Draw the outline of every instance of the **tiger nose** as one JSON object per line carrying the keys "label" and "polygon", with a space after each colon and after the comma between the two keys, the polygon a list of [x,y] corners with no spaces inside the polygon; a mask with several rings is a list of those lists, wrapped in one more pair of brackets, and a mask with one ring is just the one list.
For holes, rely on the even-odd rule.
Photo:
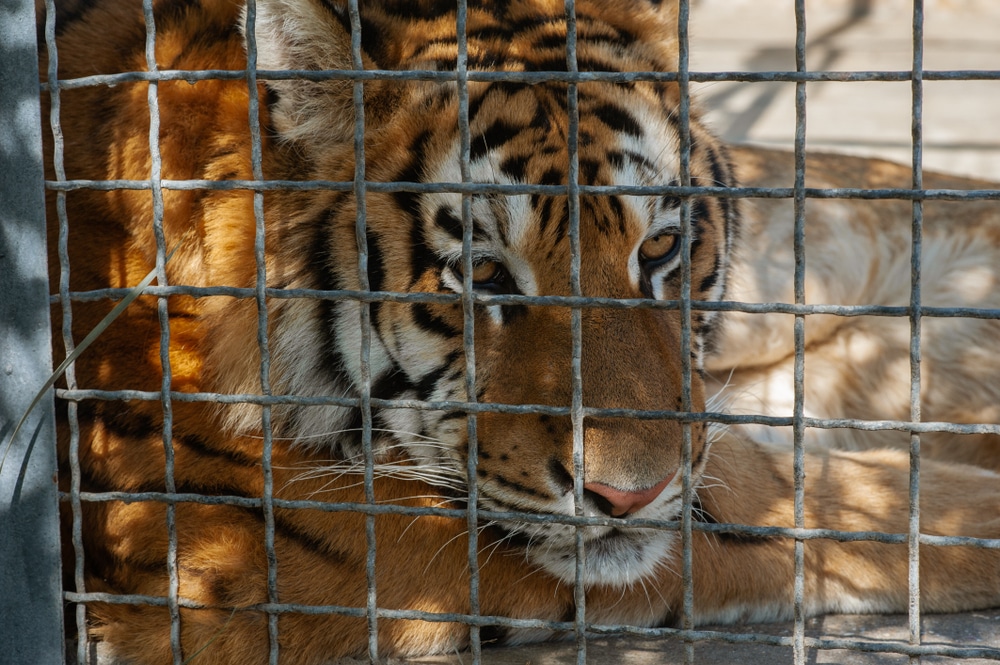
{"label": "tiger nose", "polygon": [[601,483],[595,482],[585,483],[584,489],[594,501],[599,509],[606,514],[613,517],[621,517],[626,516],[637,511],[653,502],[676,475],[675,471],[650,488],[636,491],[623,490]]}

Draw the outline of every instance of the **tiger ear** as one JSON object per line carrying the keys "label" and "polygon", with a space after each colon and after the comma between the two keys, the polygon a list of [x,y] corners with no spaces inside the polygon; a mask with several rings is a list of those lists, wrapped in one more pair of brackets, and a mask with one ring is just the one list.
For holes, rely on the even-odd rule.
{"label": "tiger ear", "polygon": [[[352,69],[350,24],[345,3],[319,0],[257,0],[254,21],[254,39],[257,51],[257,68],[263,70],[299,70]],[[266,81],[266,85],[275,93],[277,100],[271,110],[274,127],[282,137],[315,148],[343,142],[353,137],[354,114],[352,81],[330,79],[319,81],[287,79]],[[243,31],[246,39],[249,31],[247,10],[244,9]],[[366,57],[365,68],[373,66]]]}

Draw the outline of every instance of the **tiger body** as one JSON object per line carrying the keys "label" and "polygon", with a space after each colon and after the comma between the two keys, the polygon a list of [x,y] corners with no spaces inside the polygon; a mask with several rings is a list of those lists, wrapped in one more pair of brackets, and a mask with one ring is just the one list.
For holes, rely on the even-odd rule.
{"label": "tiger body", "polygon": [[[629,519],[675,520],[682,512],[684,427],[677,419],[590,415],[573,427],[573,311],[565,306],[523,304],[515,298],[463,308],[469,286],[477,295],[679,299],[682,288],[681,199],[669,194],[567,196],[572,185],[667,187],[681,184],[679,91],[674,83],[583,81],[575,89],[578,123],[572,123],[566,82],[470,81],[465,89],[454,81],[370,80],[356,99],[351,81],[266,79],[252,91],[245,80],[160,81],[156,86],[162,180],[253,180],[251,126],[259,120],[265,180],[352,182],[361,154],[367,192],[335,187],[263,193],[263,233],[256,231],[254,194],[246,189],[162,189],[162,227],[166,285],[242,288],[234,295],[141,296],[76,363],[70,387],[144,391],[155,398],[121,402],[86,399],[61,409],[60,448],[64,489],[69,487],[70,409],[80,421],[81,488],[87,492],[168,492],[230,497],[223,505],[181,501],[174,506],[181,651],[215,663],[265,662],[270,650],[265,603],[364,609],[368,603],[366,516],[347,508],[364,505],[452,509],[443,515],[374,511],[375,587],[378,608],[563,621],[576,617],[576,527],[505,517],[503,513],[574,516],[574,431],[582,436],[583,516],[621,519],[583,528],[587,622],[674,626],[684,610],[677,531],[628,526]],[[681,358],[684,327],[677,308],[579,308],[582,405],[588,408],[704,412],[708,383],[730,375],[745,396],[766,372],[776,383],[787,369],[788,345],[781,325],[695,308],[690,317],[688,360]],[[697,419],[688,426],[697,519],[755,525],[794,526],[790,456],[750,430],[717,431]],[[791,615],[792,540],[738,537],[694,531],[692,538],[695,622],[780,619]],[[154,198],[148,190],[68,191],[69,290],[132,287],[157,263]],[[151,179],[147,82],[60,90],[67,179]],[[820,450],[808,457],[805,527],[905,533],[908,458],[890,449],[847,454]],[[82,506],[87,590],[169,597],[167,508],[163,502],[104,500]],[[778,293],[789,278],[753,281],[768,272],[749,248],[790,217],[776,208],[765,217],[734,197],[691,198],[690,293],[693,302]],[[672,3],[579,2],[575,62],[580,71],[676,71],[676,13]],[[876,543],[806,542],[806,611],[898,611],[906,607],[906,548]],[[567,70],[564,4],[527,1],[470,5],[467,26],[468,70],[524,73]],[[256,6],[254,41],[260,70],[353,69],[347,6],[306,0],[260,0]],[[147,69],[143,13],[126,0],[64,3],[56,11],[59,79]],[[361,9],[365,69],[455,71],[458,60],[455,8],[436,2],[386,2]],[[237,2],[154,2],[157,68],[162,71],[246,68],[245,18]],[[920,481],[923,532],[996,538],[1000,532],[1000,488],[992,471],[959,464],[925,462]],[[922,548],[921,591],[925,610],[946,611],[1000,605],[1000,557],[995,549]],[[170,610],[161,606],[87,603],[91,635],[126,663],[171,662]],[[369,622],[357,612],[316,614],[277,611],[281,662],[318,663],[368,652]],[[760,167],[750,183],[788,168],[784,157],[740,150],[733,161],[693,110],[689,119],[691,185],[735,186],[734,168]],[[468,626],[389,617],[377,620],[379,654],[403,656],[468,647]],[[962,233],[983,236],[984,255],[999,266],[998,215],[973,202]],[[939,411],[961,422],[988,422],[995,374],[975,397]],[[466,183],[544,186],[528,193],[462,193],[379,183]],[[490,517],[476,525],[478,608],[470,600],[469,523],[463,515],[471,492]],[[498,621],[481,629],[484,642],[513,643],[552,637],[547,631]],[[112,302],[74,302],[71,323],[77,341],[111,309]],[[366,290],[443,296],[378,300],[365,308],[347,294]],[[463,403],[536,406],[528,413],[488,408],[476,412],[474,448]],[[571,218],[578,200],[580,277],[574,285]],[[364,491],[366,422],[372,438],[373,495]],[[965,460],[996,468],[991,439]],[[364,143],[353,142],[356,102],[364,108]],[[310,404],[260,403],[265,395],[305,397]],[[850,326],[828,326],[814,339],[834,340]],[[241,396],[222,405],[197,396],[208,392]],[[323,293],[317,298],[276,296],[293,289]],[[264,317],[252,292],[267,285]],[[276,595],[268,595],[268,567],[277,574]],[[158,399],[169,366],[170,399]],[[58,225],[51,225],[50,247],[59,247]],[[174,481],[166,484],[167,441]],[[274,523],[272,562],[265,530]],[[285,501],[331,501],[296,508]],[[51,283],[61,283],[53,252]],[[469,137],[457,129],[467,113]],[[476,354],[466,357],[466,330]]]}

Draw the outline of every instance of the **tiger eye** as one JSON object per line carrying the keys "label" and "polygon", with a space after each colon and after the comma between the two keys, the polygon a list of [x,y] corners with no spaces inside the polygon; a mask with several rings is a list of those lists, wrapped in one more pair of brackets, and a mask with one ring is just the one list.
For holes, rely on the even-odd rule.
{"label": "tiger eye", "polygon": [[679,241],[676,235],[663,233],[645,240],[640,247],[639,252],[641,259],[645,261],[656,261],[662,259],[670,254],[674,249]]}
{"label": "tiger eye", "polygon": [[[500,263],[496,261],[484,261],[473,265],[472,274],[471,276],[473,284],[482,284],[496,281],[498,276],[502,272],[502,267]],[[462,275],[462,266],[458,265],[458,273]]]}

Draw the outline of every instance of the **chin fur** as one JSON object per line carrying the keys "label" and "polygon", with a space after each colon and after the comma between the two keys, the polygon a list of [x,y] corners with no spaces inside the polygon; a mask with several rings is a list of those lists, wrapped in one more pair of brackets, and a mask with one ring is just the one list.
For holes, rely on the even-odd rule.
{"label": "chin fur", "polygon": [[[672,556],[677,538],[676,532],[651,529],[629,529],[611,528],[597,538],[585,539],[582,581],[585,586],[626,587],[649,577],[661,570],[666,559]],[[576,547],[556,549],[543,543],[529,549],[528,559],[568,585],[576,582]]]}

